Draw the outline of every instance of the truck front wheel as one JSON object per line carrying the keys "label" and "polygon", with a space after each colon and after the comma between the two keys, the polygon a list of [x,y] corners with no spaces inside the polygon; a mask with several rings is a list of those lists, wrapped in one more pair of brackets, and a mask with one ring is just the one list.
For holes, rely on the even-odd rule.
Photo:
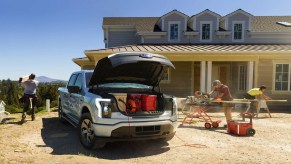
{"label": "truck front wheel", "polygon": [[98,140],[97,142],[97,140],[94,131],[93,125],[92,118],[90,114],[91,113],[84,113],[81,117],[79,124],[79,135],[80,141],[83,146],[88,149],[100,149],[104,147],[106,143]]}
{"label": "truck front wheel", "polygon": [[59,101],[58,112],[58,116],[60,121],[62,122],[66,122],[65,117],[64,119],[64,114],[62,108],[61,101]]}

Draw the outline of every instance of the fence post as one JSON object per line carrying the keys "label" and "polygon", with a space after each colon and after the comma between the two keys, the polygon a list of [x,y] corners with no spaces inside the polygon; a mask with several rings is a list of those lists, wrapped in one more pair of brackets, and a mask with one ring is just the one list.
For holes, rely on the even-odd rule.
{"label": "fence post", "polygon": [[50,99],[46,99],[46,111],[49,112],[50,112]]}

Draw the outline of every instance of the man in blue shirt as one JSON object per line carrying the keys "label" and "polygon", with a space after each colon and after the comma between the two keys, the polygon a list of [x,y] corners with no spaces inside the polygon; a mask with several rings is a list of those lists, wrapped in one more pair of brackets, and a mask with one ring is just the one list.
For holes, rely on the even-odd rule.
{"label": "man in blue shirt", "polygon": [[31,112],[31,117],[33,122],[35,119],[35,112],[34,108],[36,103],[36,89],[38,85],[38,81],[34,80],[35,78],[35,74],[32,73],[32,74],[27,77],[20,77],[19,79],[19,83],[20,83],[25,87],[24,92],[24,94],[21,99],[24,104],[24,107],[22,116],[21,123],[24,123],[26,117],[26,113],[30,107],[32,111]]}

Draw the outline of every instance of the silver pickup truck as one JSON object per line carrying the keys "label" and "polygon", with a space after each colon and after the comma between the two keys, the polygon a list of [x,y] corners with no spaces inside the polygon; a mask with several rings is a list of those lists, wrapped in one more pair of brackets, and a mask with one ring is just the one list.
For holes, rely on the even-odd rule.
{"label": "silver pickup truck", "polygon": [[107,142],[139,140],[158,139],[165,142],[173,138],[177,128],[177,106],[175,97],[161,93],[159,85],[168,69],[174,68],[173,64],[165,57],[157,54],[143,53],[117,53],[109,56],[98,61],[94,71],[86,70],[75,72],[71,75],[66,87],[59,88],[59,119],[62,121],[67,121],[79,129],[78,130],[80,141],[85,148],[92,149],[103,148]]}

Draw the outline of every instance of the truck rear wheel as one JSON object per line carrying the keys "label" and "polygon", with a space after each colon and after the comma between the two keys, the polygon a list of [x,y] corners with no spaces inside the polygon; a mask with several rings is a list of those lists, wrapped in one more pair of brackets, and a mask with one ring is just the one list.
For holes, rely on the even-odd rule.
{"label": "truck rear wheel", "polygon": [[82,145],[87,149],[99,149],[103,148],[106,144],[105,142],[101,141],[97,141],[94,131],[93,125],[92,118],[90,114],[91,113],[86,113],[81,116],[79,126],[79,138]]}

